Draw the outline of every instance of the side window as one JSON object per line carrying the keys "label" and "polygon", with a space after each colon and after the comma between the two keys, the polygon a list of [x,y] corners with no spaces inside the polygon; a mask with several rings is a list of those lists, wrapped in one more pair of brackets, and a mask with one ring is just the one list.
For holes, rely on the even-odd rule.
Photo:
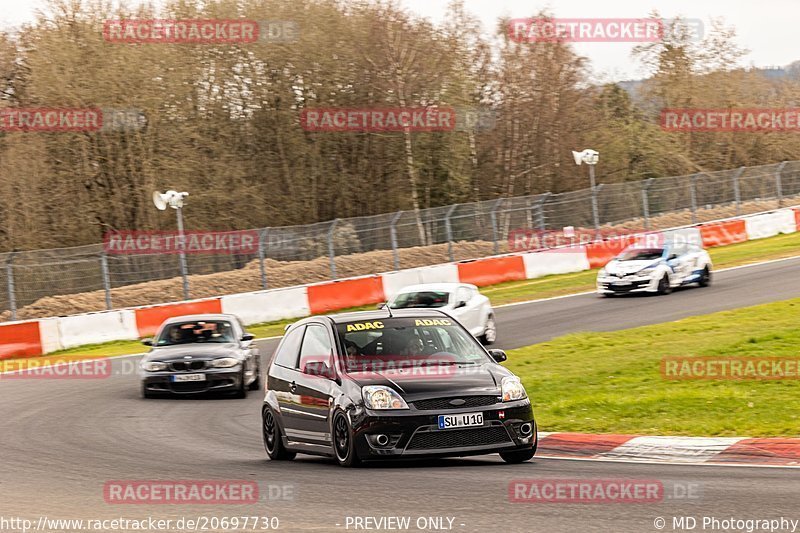
{"label": "side window", "polygon": [[301,343],[303,339],[303,334],[307,326],[302,326],[293,330],[286,335],[280,345],[278,351],[275,356],[275,364],[284,367],[293,369],[297,367],[298,357]]}
{"label": "side window", "polygon": [[317,363],[324,362],[330,366],[332,356],[333,348],[326,328],[320,325],[309,325],[304,336],[300,353],[299,367],[301,370],[310,362]]}

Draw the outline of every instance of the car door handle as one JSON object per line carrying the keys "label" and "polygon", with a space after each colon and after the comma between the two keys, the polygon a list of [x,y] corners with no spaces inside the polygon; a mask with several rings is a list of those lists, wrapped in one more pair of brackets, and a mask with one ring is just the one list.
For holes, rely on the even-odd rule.
{"label": "car door handle", "polygon": [[293,393],[296,392],[297,386],[295,382],[291,382],[289,387],[291,392]]}

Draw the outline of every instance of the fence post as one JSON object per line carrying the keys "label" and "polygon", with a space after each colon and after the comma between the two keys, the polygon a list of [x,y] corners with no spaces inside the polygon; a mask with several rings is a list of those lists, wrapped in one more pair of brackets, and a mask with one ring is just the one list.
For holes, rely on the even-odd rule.
{"label": "fence post", "polygon": [[265,243],[267,239],[269,231],[269,228],[263,228],[259,233],[259,239],[258,252],[260,271],[262,290],[266,290],[268,286],[267,285],[267,279],[265,267],[265,258],[266,254],[265,249]]}
{"label": "fence post", "polygon": [[102,274],[103,283],[105,294],[105,302],[107,311],[112,309],[111,288],[110,278],[106,251],[102,251],[100,257],[101,268]]}
{"label": "fence post", "polygon": [[337,225],[339,221],[338,217],[332,221],[330,227],[328,231],[328,250],[329,254],[331,275],[331,279],[337,279],[336,267],[335,260],[334,237],[334,232]]}
{"label": "fence post", "polygon": [[697,224],[697,216],[696,193],[696,181],[698,174],[690,176],[690,190],[691,212],[691,218],[692,224]]}
{"label": "fence post", "polygon": [[649,204],[648,191],[651,186],[653,182],[654,178],[649,178],[643,182],[641,190],[642,198],[643,215],[644,219],[644,230],[650,230],[649,208]]}
{"label": "fence post", "polygon": [[740,205],[741,201],[740,184],[739,179],[746,167],[742,166],[734,172],[732,179],[733,179],[734,194],[735,204],[735,214],[738,216],[740,213]]}
{"label": "fence post", "polygon": [[11,319],[12,321],[17,319],[17,310],[15,294],[15,287],[13,269],[14,252],[11,252],[8,257],[6,264],[7,283],[7,287],[9,307],[11,314]]}
{"label": "fence post", "polygon": [[552,193],[548,192],[544,192],[541,196],[536,205],[537,213],[537,225],[541,231],[546,231],[546,222],[544,212],[544,206]]}
{"label": "fence post", "polygon": [[399,257],[397,236],[396,229],[396,224],[399,219],[402,216],[403,212],[402,210],[396,213],[392,218],[390,222],[390,236],[393,255],[394,270],[399,270]]}
{"label": "fence post", "polygon": [[445,215],[445,227],[448,246],[448,253],[449,261],[454,262],[453,249],[452,245],[453,243],[452,229],[450,221],[450,217],[459,204],[453,204],[448,210]]}
{"label": "fence post", "polygon": [[782,189],[782,178],[781,176],[783,169],[787,163],[787,161],[782,161],[779,165],[776,171],[775,177],[776,185],[776,190],[778,202],[778,208],[782,207],[783,200]]}
{"label": "fence post", "polygon": [[499,198],[495,203],[492,208],[490,212],[490,217],[492,229],[492,235],[494,246],[494,253],[495,255],[499,253],[498,230],[496,211],[505,198]]}

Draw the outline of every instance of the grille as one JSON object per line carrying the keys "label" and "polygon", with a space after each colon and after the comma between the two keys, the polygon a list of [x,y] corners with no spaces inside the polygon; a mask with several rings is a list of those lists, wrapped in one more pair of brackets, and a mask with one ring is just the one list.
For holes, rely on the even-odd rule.
{"label": "grille", "polygon": [[180,382],[176,383],[171,383],[171,387],[173,391],[177,393],[186,392],[204,392],[209,388],[209,384],[206,382]]}
{"label": "grille", "polygon": [[[443,398],[429,399],[413,402],[414,407],[419,410],[439,410],[478,407],[492,405],[498,402],[498,396],[472,396],[461,398]],[[450,402],[455,399],[461,399],[466,402],[461,405],[451,405]]]}
{"label": "grille", "polygon": [[179,361],[170,363],[170,368],[174,371],[193,371],[200,370],[204,369],[206,365],[205,361],[198,361]]}
{"label": "grille", "polygon": [[646,280],[641,280],[639,281],[633,281],[630,285],[622,286],[616,286],[611,284],[607,284],[606,287],[608,289],[617,292],[626,292],[646,286],[650,282]]}
{"label": "grille", "polygon": [[408,444],[407,449],[411,450],[424,449],[439,449],[502,444],[511,442],[505,426],[489,426],[491,427],[472,428],[453,430],[444,430],[421,432],[416,433]]}

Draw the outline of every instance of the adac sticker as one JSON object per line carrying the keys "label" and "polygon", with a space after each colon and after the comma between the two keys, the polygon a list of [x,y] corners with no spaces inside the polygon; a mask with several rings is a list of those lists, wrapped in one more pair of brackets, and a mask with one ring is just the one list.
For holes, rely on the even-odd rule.
{"label": "adac sticker", "polygon": [[415,322],[415,326],[452,326],[452,321],[447,319],[417,319]]}
{"label": "adac sticker", "polygon": [[379,329],[383,329],[384,325],[382,321],[372,321],[370,322],[352,323],[347,325],[346,332],[360,331]]}

